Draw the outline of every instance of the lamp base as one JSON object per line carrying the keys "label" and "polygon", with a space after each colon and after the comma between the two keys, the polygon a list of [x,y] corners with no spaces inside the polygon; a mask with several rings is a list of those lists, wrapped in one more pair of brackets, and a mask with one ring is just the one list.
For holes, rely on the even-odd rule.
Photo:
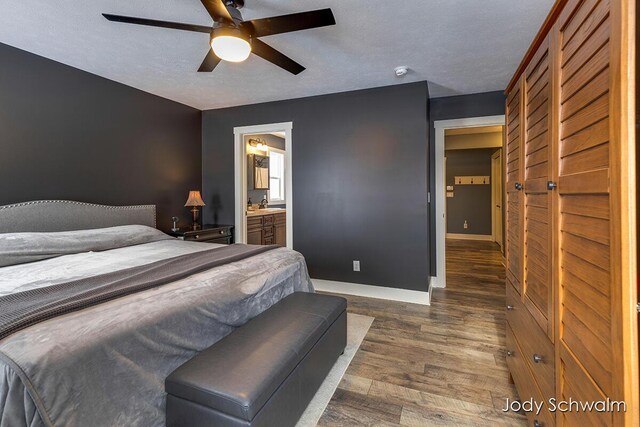
{"label": "lamp base", "polygon": [[200,229],[201,227],[198,220],[199,214],[199,208],[194,206],[191,211],[192,213],[192,230],[196,231]]}

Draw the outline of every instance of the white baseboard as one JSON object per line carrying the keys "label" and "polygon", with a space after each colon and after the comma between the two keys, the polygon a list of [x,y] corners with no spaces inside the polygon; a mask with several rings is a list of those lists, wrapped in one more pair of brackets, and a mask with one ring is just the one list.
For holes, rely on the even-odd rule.
{"label": "white baseboard", "polygon": [[488,241],[493,241],[493,236],[491,235],[468,234],[456,233],[447,233],[446,236],[447,239],[465,240]]}
{"label": "white baseboard", "polygon": [[321,279],[311,279],[316,290],[334,293],[353,295],[411,303],[426,305],[430,305],[430,293],[428,292],[391,288],[360,284],[333,281]]}
{"label": "white baseboard", "polygon": [[437,277],[435,276],[431,276],[430,279],[430,285],[429,292],[431,296],[431,289],[434,288],[444,288],[445,286],[441,283],[439,282]]}

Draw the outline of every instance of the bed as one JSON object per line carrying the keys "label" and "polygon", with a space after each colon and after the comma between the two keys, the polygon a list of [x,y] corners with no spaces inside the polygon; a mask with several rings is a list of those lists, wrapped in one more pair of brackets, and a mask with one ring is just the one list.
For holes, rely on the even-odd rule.
{"label": "bed", "polygon": [[[0,340],[0,426],[162,426],[165,422],[164,380],[174,369],[294,291],[313,292],[304,259],[299,253],[285,248],[277,248],[200,271],[170,282],[69,312],[20,328]],[[131,271],[179,258],[204,257],[228,250],[226,246],[184,241],[172,238],[155,229],[155,206],[114,207],[63,201],[38,201],[0,207],[0,301],[40,292],[46,294],[59,286]]]}

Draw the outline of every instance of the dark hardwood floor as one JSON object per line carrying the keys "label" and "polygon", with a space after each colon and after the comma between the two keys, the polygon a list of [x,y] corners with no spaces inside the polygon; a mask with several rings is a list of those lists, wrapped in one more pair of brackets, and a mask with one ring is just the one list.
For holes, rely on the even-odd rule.
{"label": "dark hardwood floor", "polygon": [[514,388],[510,383],[505,360],[505,329],[504,306],[505,300],[504,269],[497,245],[487,242],[452,240],[447,242],[447,288],[433,290],[431,306],[425,306],[352,296],[347,296],[349,312],[375,317],[373,324],[320,421],[321,426],[393,425],[414,426],[446,425],[451,426],[523,426],[527,424],[523,415],[501,412],[506,398],[518,398]]}

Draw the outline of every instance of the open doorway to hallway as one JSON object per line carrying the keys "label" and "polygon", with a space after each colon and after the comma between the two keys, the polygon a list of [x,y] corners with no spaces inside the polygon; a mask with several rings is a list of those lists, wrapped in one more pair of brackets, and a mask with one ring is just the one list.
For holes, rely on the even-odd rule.
{"label": "open doorway to hallway", "polygon": [[447,282],[447,251],[448,241],[454,240],[490,242],[500,254],[504,234],[503,193],[503,154],[505,117],[502,115],[462,119],[435,121],[435,128],[436,222],[436,276],[432,280],[432,287],[445,287]]}
{"label": "open doorway to hallway", "polygon": [[503,126],[484,126],[480,127],[449,129],[445,130],[445,156],[446,214],[447,239],[493,241],[501,247],[503,234],[502,225],[502,162]]}

